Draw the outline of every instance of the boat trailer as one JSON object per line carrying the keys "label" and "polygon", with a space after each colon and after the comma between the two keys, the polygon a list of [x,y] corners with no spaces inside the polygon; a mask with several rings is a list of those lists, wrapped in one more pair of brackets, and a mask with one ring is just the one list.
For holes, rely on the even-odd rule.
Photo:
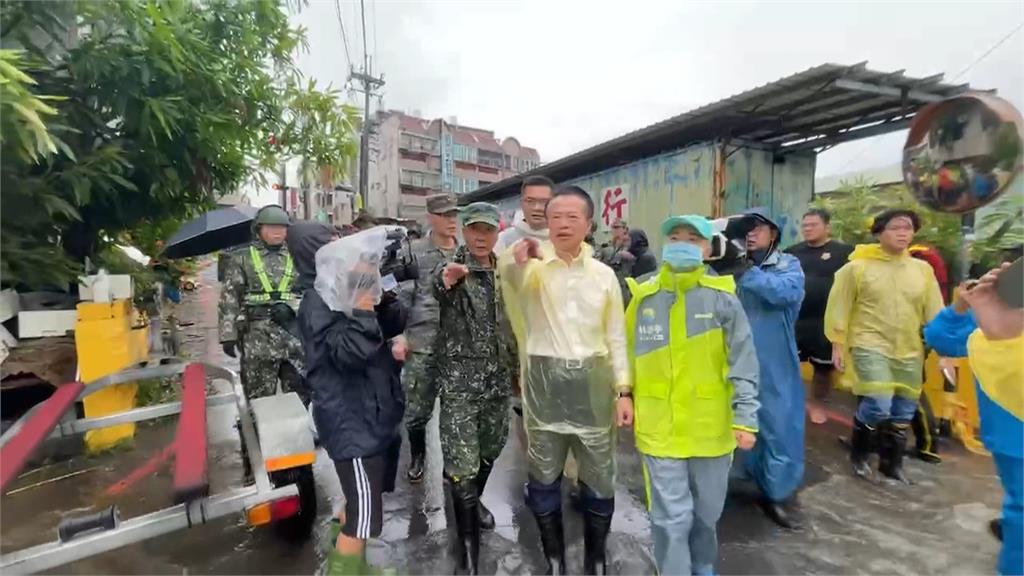
{"label": "boat trailer", "polygon": [[[233,514],[244,513],[249,525],[296,522],[312,527],[316,504],[312,467],[316,453],[306,410],[295,393],[278,394],[249,401],[235,372],[209,363],[185,363],[173,358],[166,358],[167,363],[127,369],[89,383],[73,382],[60,386],[49,399],[35,406],[0,437],[0,493],[17,478],[36,450],[46,441],[111,426],[179,415],[173,443],[166,448],[174,460],[172,506],[122,521],[115,505],[97,513],[63,519],[59,524],[55,541],[0,555],[0,572],[6,574],[39,572]],[[237,422],[248,479],[241,487],[210,495],[207,453],[208,446],[207,409],[233,403],[238,410]],[[143,380],[171,378],[181,376],[181,400],[93,418],[62,419],[83,398],[106,387]],[[222,379],[230,384],[231,392],[207,395],[207,382]]]}

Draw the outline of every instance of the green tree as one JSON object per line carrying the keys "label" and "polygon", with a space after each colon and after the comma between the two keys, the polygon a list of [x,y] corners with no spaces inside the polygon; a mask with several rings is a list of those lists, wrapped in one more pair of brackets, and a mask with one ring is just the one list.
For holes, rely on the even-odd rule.
{"label": "green tree", "polygon": [[[290,27],[282,0],[148,0],[119,0],[107,2],[4,2],[0,15],[3,45],[24,51],[5,53],[2,184],[2,282],[35,285],[68,281],[84,258],[94,256],[110,242],[142,226],[159,230],[214,206],[217,197],[274,168],[286,157],[302,156],[341,175],[355,151],[356,111],[338,102],[338,93],[303,80],[292,59],[305,46],[304,31]],[[8,90],[23,100],[11,99],[39,117],[8,114]]]}
{"label": "green tree", "polygon": [[915,235],[915,243],[928,243],[937,248],[952,271],[956,269],[962,235],[960,231],[961,221],[960,216],[932,211],[919,205],[907,188],[903,184],[876,189],[871,181],[858,179],[843,184],[837,191],[826,196],[819,196],[813,204],[831,211],[833,233],[839,239],[849,244],[875,243],[870,231],[874,217],[886,209],[903,208],[915,210],[921,218],[921,228]]}
{"label": "green tree", "polygon": [[[959,270],[960,252],[963,238],[960,215],[937,212],[920,206],[905,186],[897,185],[879,189],[869,181],[858,179],[844,184],[834,193],[816,198],[813,204],[831,211],[833,233],[836,238],[851,244],[871,243],[875,241],[870,232],[871,223],[877,214],[888,208],[906,208],[915,210],[921,217],[922,227],[915,236],[915,241],[930,244],[938,249],[952,274]],[[1024,198],[1018,182],[1017,189],[1009,191],[992,205],[979,210],[976,215],[975,228],[978,237],[971,247],[970,259],[990,266],[1003,250],[1019,246],[1024,240],[1024,227],[1021,223],[1021,215],[1024,211]]]}

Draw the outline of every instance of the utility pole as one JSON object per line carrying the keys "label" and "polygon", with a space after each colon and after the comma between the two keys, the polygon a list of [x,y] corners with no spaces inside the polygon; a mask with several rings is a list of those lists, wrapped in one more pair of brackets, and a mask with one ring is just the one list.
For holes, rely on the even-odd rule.
{"label": "utility pole", "polygon": [[367,49],[364,0],[360,0],[364,60],[361,72],[351,71],[350,79],[362,82],[362,89],[356,89],[364,94],[364,117],[361,134],[359,178],[359,193],[364,211],[368,206],[368,164],[370,124],[370,100],[376,90],[382,87],[385,83],[382,75],[378,77],[373,76],[370,69],[370,60]]}

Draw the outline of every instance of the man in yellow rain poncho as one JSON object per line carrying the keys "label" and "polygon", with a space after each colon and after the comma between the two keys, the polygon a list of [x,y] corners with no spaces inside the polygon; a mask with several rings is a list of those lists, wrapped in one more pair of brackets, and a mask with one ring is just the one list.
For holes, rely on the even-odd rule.
{"label": "man in yellow rain poncho", "polygon": [[561,481],[567,454],[571,450],[578,462],[584,543],[584,574],[606,574],[605,546],[614,510],[616,425],[632,426],[631,388],[621,291],[613,270],[592,257],[592,250],[584,241],[594,214],[593,201],[584,189],[570,185],[558,188],[546,208],[551,240],[542,243],[531,237],[519,240],[498,259],[507,310],[520,347],[524,421],[528,442],[528,477],[526,501],[537,521],[549,574],[566,574],[565,547],[561,509]]}
{"label": "man in yellow rain poncho", "polygon": [[872,473],[868,461],[878,434],[879,471],[888,477],[907,482],[902,468],[907,432],[916,410],[921,391],[924,356],[921,328],[943,308],[943,300],[932,270],[926,262],[912,258],[908,249],[920,225],[919,217],[911,210],[886,210],[875,218],[871,231],[880,243],[857,246],[846,265],[836,274],[825,313],[825,334],[833,344],[833,361],[845,380],[861,398],[854,422],[851,444],[851,460],[855,475],[868,478]]}

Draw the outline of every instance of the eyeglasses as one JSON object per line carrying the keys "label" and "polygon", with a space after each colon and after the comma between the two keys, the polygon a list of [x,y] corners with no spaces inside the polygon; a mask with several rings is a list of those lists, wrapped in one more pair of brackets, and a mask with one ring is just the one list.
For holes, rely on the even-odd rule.
{"label": "eyeglasses", "polygon": [[531,207],[546,207],[550,199],[533,199],[527,198],[523,200],[524,204]]}

